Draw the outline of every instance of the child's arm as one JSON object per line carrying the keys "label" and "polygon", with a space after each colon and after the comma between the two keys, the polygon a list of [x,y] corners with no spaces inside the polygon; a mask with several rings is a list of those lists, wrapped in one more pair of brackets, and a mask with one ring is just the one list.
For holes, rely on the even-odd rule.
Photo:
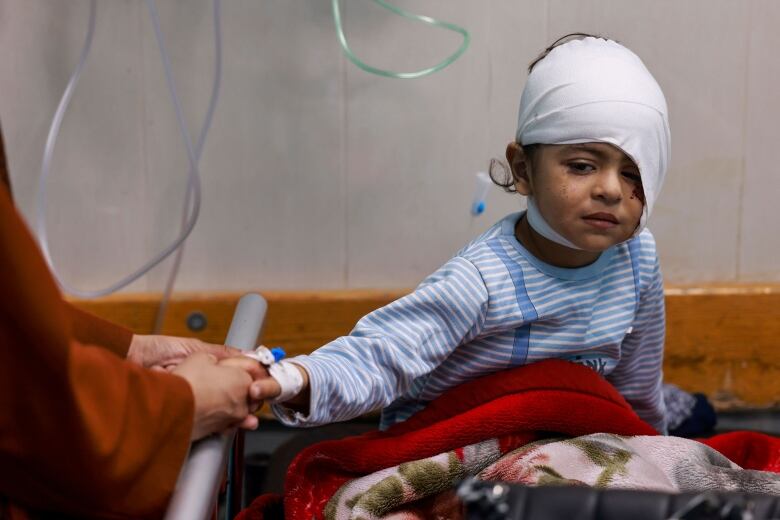
{"label": "child's arm", "polygon": [[607,378],[621,393],[632,406],[641,419],[647,422],[663,434],[667,434],[666,412],[662,394],[663,364],[663,354],[665,330],[665,315],[663,281],[656,256],[653,268],[641,285],[647,288],[641,292],[637,312],[632,325],[633,331],[624,338],[621,347],[621,359],[617,367]]}
{"label": "child's arm", "polygon": [[[322,347],[309,356],[299,356],[288,361],[304,368],[309,381],[302,392],[309,392],[308,416],[282,405],[274,405],[275,414],[286,424],[307,426],[348,419],[385,407],[409,389],[417,378],[432,371],[460,345],[473,339],[481,330],[487,308],[488,293],[479,271],[471,262],[461,257],[455,257],[427,279],[412,293],[362,318],[351,333]],[[294,400],[296,410],[306,410],[298,398]]]}

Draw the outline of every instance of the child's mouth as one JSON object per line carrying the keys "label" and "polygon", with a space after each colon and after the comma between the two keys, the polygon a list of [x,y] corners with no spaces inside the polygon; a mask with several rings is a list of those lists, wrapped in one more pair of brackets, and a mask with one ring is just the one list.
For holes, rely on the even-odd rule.
{"label": "child's mouth", "polygon": [[617,226],[619,223],[618,219],[612,214],[603,212],[586,215],[583,219],[589,224],[599,229],[610,229]]}

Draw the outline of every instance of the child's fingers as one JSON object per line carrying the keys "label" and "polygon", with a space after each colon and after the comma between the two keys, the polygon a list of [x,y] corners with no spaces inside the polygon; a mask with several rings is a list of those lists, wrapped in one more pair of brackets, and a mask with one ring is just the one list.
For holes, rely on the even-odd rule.
{"label": "child's fingers", "polygon": [[259,425],[259,420],[256,416],[252,415],[248,415],[239,423],[238,427],[242,429],[249,430],[256,430]]}
{"label": "child's fingers", "polygon": [[251,399],[257,401],[274,398],[281,394],[281,388],[278,382],[273,378],[267,377],[253,382],[250,387],[249,394]]}
{"label": "child's fingers", "polygon": [[251,414],[255,414],[259,411],[262,406],[264,402],[263,400],[250,400],[249,403],[249,413]]}

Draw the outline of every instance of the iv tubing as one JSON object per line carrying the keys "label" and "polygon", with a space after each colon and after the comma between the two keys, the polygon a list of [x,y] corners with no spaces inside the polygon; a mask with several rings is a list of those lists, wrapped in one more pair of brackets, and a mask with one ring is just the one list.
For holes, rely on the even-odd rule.
{"label": "iv tubing", "polygon": [[332,10],[338,38],[344,53],[348,59],[364,71],[385,77],[401,79],[413,79],[423,77],[436,72],[448,66],[458,59],[468,48],[470,40],[469,33],[463,28],[454,24],[437,20],[427,16],[414,14],[392,5],[382,0],[372,0],[378,5],[400,16],[456,32],[462,35],[463,41],[460,47],[450,56],[438,64],[429,68],[413,72],[395,72],[374,67],[362,62],[352,51],[347,42],[342,23],[339,0],[332,0]]}
{"label": "iv tubing", "polygon": [[[91,0],[88,31],[78,64],[67,85],[59,104],[47,137],[39,182],[36,205],[36,229],[44,257],[63,290],[75,296],[86,298],[100,297],[117,291],[135,281],[161,262],[180,247],[192,231],[199,215],[201,195],[198,161],[205,137],[210,126],[219,86],[219,78],[215,79],[209,109],[199,138],[197,155],[195,152],[186,125],[176,89],[168,55],[163,41],[154,0],[147,0],[147,4],[154,27],[165,72],[167,85],[173,102],[178,125],[186,148],[189,165],[187,194],[185,200],[183,220],[186,224],[178,238],[153,258],[132,273],[104,289],[87,291],[75,288],[64,282],[55,269],[49,249],[45,215],[47,196],[46,190],[54,148],[61,124],[90,51],[95,28],[96,14],[96,0]],[[219,35],[218,28],[219,0],[215,0],[215,37]],[[221,71],[221,63],[216,66],[217,71]],[[190,195],[192,199],[190,212]],[[218,53],[217,60],[221,59]]]}
{"label": "iv tubing", "polygon": [[[196,162],[199,163],[205,143],[206,137],[212,121],[213,115],[219,95],[222,73],[222,46],[221,23],[221,0],[213,0],[213,13],[215,49],[215,62],[214,77],[209,104],[202,128],[196,144],[195,152]],[[179,270],[184,251],[185,244],[183,242],[178,248],[163,293],[156,315],[153,333],[157,334],[161,332],[167,308]],[[191,201],[192,191],[188,187],[185,197],[181,226],[181,233],[186,232],[188,209]],[[162,35],[158,24],[154,27],[159,34],[158,41],[162,41]]]}

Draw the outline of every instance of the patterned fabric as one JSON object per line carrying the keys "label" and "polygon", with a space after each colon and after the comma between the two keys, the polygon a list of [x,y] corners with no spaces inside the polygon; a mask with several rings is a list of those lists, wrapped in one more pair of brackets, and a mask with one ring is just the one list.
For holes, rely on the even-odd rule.
{"label": "patterned fabric", "polygon": [[696,404],[696,398],[692,395],[671,384],[664,384],[662,388],[663,396],[666,408],[667,426],[669,430],[675,430],[687,419],[692,415],[694,407]]}
{"label": "patterned fabric", "polygon": [[[444,518],[442,504],[448,503],[448,491],[467,475],[477,475],[478,479],[532,485],[582,485],[600,488],[647,490],[666,492],[735,491],[780,495],[780,476],[776,473],[743,469],[710,447],[688,439],[657,436],[622,436],[602,433],[567,439],[547,439],[530,443],[508,452],[502,452],[497,438],[423,459],[398,465],[352,481],[344,485],[331,499],[324,511],[326,520],[424,519],[438,516]],[[415,503],[443,492],[443,496],[427,503],[439,507],[435,514]]]}
{"label": "patterned fabric", "polygon": [[314,425],[347,419],[382,408],[382,428],[403,421],[450,388],[491,373],[552,358],[580,363],[605,376],[624,396],[641,418],[661,432],[666,432],[664,403],[660,392],[664,333],[664,304],[663,285],[653,238],[648,230],[632,240],[606,250],[595,263],[578,269],[563,269],[543,263],[527,251],[515,237],[514,228],[522,214],[508,215],[423,282],[414,292],[362,318],[349,336],[341,337],[309,355],[293,358],[310,374],[311,404],[308,418],[276,404],[273,408],[280,420],[289,425]]}
{"label": "patterned fabric", "polygon": [[[342,487],[333,497],[325,508],[324,518],[328,520],[362,518],[367,520],[386,517],[390,512],[415,501],[452,488],[465,477],[476,474],[501,456],[500,444],[496,439],[486,441],[424,459],[398,465],[350,482]],[[395,515],[411,513],[395,511]]]}

